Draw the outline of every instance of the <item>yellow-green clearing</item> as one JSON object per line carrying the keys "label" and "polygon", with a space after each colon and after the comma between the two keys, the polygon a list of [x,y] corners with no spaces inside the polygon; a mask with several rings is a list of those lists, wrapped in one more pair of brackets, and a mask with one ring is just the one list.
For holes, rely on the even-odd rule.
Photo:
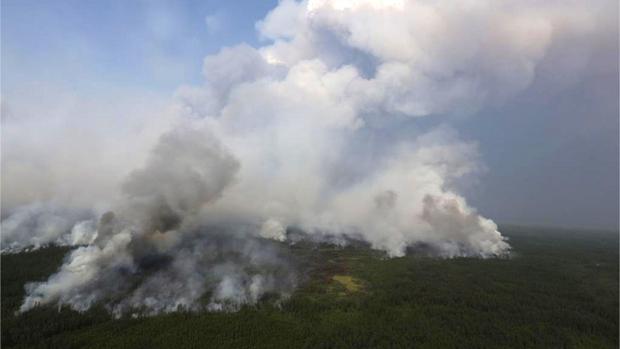
{"label": "yellow-green clearing", "polygon": [[335,281],[339,283],[345,287],[347,291],[352,292],[357,292],[361,290],[362,288],[361,282],[357,279],[351,276],[345,275],[335,275],[331,278]]}

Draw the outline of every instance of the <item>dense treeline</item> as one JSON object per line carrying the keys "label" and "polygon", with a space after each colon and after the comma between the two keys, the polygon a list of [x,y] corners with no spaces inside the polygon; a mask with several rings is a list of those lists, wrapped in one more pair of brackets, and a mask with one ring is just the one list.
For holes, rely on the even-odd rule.
{"label": "dense treeline", "polygon": [[[421,257],[413,254],[403,258],[385,259],[381,254],[359,246],[340,249],[328,246],[294,246],[310,270],[308,279],[292,298],[280,306],[266,303],[234,313],[177,313],[147,318],[114,320],[100,307],[83,314],[54,307],[42,307],[18,316],[13,315],[24,295],[23,286],[27,281],[43,280],[59,266],[67,249],[54,247],[28,253],[2,256],[2,346],[30,348],[226,348],[366,348],[370,347],[411,348],[496,348],[500,347],[513,348],[618,348],[618,235],[614,233],[539,230],[511,227],[503,230],[511,239],[514,253],[511,259],[490,259],[460,258],[449,260]],[[333,275],[348,275],[361,285],[361,291],[352,291],[333,279]]]}

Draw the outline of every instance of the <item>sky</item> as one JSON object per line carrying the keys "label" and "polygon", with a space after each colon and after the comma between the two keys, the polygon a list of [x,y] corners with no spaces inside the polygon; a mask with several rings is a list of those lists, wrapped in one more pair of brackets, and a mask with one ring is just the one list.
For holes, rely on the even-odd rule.
{"label": "sky", "polygon": [[258,38],[253,24],[277,4],[273,1],[222,2],[216,1],[160,1],[156,0],[134,1],[27,1],[2,1],[2,39],[4,76],[3,81],[8,87],[35,80],[43,80],[79,88],[93,89],[114,86],[146,88],[169,93],[182,83],[195,82],[200,76],[202,58],[224,46],[245,42],[256,45]]}
{"label": "sky", "polygon": [[[76,159],[100,155],[101,164],[139,161],[141,155],[125,155],[124,149],[104,146],[138,129],[141,137],[151,141],[137,142],[147,149],[168,121],[157,114],[182,86],[203,84],[203,61],[205,56],[217,53],[221,48],[244,43],[258,48],[271,40],[260,36],[255,24],[277,5],[276,1],[57,1],[3,0],[1,5],[2,69],[3,173],[6,169],[6,160],[52,144],[60,149],[83,148],[84,154],[61,159],[68,169]],[[513,96],[475,110],[469,115],[440,115],[435,123],[449,122],[465,140],[477,143],[484,171],[463,190],[470,204],[498,223],[612,229],[618,229],[618,93],[618,10],[616,5],[602,21],[606,23],[593,40],[580,40],[578,35],[559,39],[557,54],[551,46],[549,55],[562,55],[569,46],[572,59],[550,59],[537,66],[534,81]],[[72,176],[88,176],[90,171],[55,170],[54,175],[77,185]],[[30,133],[14,143],[7,143],[4,132]],[[99,146],[88,144],[88,139],[99,135],[102,128],[107,140]],[[3,200],[13,200],[11,189],[3,180]],[[14,199],[21,204],[39,196],[37,192]],[[557,63],[566,64],[566,74],[552,70]],[[37,178],[32,188],[46,188],[46,183]],[[108,191],[113,183],[101,184],[102,191]],[[37,166],[45,172],[47,163],[42,160]],[[7,127],[11,123],[23,125],[20,129]],[[402,133],[410,127],[405,120]],[[63,116],[69,113],[76,116],[68,119]],[[132,115],[149,114],[148,118]],[[44,153],[32,151],[44,158]]]}

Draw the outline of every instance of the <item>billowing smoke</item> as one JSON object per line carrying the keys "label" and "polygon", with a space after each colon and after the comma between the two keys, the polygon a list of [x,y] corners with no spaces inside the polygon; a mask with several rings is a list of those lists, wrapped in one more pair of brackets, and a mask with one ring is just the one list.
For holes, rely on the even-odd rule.
{"label": "billowing smoke", "polygon": [[87,246],[72,251],[62,268],[46,282],[27,285],[28,294],[20,310],[25,311],[37,305],[50,303],[67,304],[79,311],[87,310],[95,302],[106,301],[106,306],[118,316],[132,309],[141,309],[147,314],[165,311],[201,309],[200,298],[207,292],[212,292],[208,309],[233,309],[244,303],[254,303],[267,293],[289,294],[296,282],[286,258],[274,245],[246,235],[240,225],[232,231],[216,226],[196,226],[193,221],[200,207],[218,199],[229,185],[234,182],[239,165],[236,159],[215,139],[208,132],[187,128],[178,128],[163,136],[151,154],[144,168],[134,171],[123,185],[124,199],[115,212],[106,212],[99,220],[94,240]]}
{"label": "billowing smoke", "polygon": [[[438,256],[498,257],[509,252],[510,247],[493,222],[479,215],[458,192],[483,170],[475,142],[462,140],[448,122],[505,101],[537,82],[538,68],[547,76],[578,74],[588,60],[560,43],[586,39],[597,32],[597,18],[605,2],[548,3],[501,1],[380,1],[316,0],[297,2],[284,0],[256,26],[266,45],[256,48],[244,44],[226,48],[204,60],[205,84],[179,87],[172,110],[181,122],[160,138],[143,166],[133,172],[120,184],[121,195],[99,219],[76,224],[81,218],[61,218],[59,213],[39,218],[36,210],[19,211],[2,222],[4,247],[67,241],[73,244],[87,244],[72,251],[59,271],[43,283],[29,284],[22,312],[38,304],[66,304],[80,311],[103,301],[115,315],[135,310],[148,314],[186,309],[229,310],[274,295],[279,300],[291,293],[299,280],[282,243],[289,240],[289,228],[300,229],[312,238],[344,243],[346,236],[362,239],[391,256],[402,256],[410,246],[426,245]],[[68,233],[76,239],[64,240]]]}
{"label": "billowing smoke", "polygon": [[2,221],[2,229],[1,242],[2,252],[19,252],[26,249],[35,249],[52,244],[63,246],[72,246],[91,243],[94,238],[95,229],[91,212],[83,210],[73,210],[50,203],[33,203],[33,204],[17,208],[11,215]]}

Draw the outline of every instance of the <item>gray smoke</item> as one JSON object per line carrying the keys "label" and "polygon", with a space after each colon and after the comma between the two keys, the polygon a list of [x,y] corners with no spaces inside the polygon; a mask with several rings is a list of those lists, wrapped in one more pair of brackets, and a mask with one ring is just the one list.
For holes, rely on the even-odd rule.
{"label": "gray smoke", "polygon": [[12,253],[19,252],[29,249],[35,249],[52,244],[63,246],[74,246],[92,243],[95,232],[92,213],[87,210],[65,208],[52,203],[35,203],[30,205],[19,207],[9,214],[7,218],[2,221],[2,231],[0,244],[2,253]]}
{"label": "gray smoke", "polygon": [[[282,297],[290,293],[296,282],[290,263],[273,243],[249,236],[239,227],[232,231],[217,227],[207,227],[193,224],[194,216],[201,207],[218,198],[234,180],[239,164],[208,131],[182,127],[164,135],[152,152],[145,166],[131,174],[123,186],[124,200],[116,211],[103,214],[99,220],[95,237],[91,244],[73,251],[59,271],[46,282],[29,284],[27,288],[27,296],[19,311],[26,311],[37,305],[51,304],[68,305],[78,311],[86,310],[95,303],[103,301],[113,314],[120,315],[132,310],[144,315],[180,310],[217,309],[235,309],[242,304],[255,303],[269,292]],[[207,303],[199,301],[207,291],[212,294]]]}
{"label": "gray smoke", "polygon": [[[180,87],[168,111],[172,116],[154,119],[176,120],[175,127],[158,138],[144,166],[126,175],[142,157],[131,152],[130,160],[122,159],[102,175],[90,161],[75,161],[86,169],[68,174],[63,163],[74,147],[62,146],[57,160],[56,152],[47,150],[44,165],[54,169],[57,178],[72,178],[74,173],[87,173],[74,182],[81,188],[111,188],[110,178],[125,178],[117,183],[122,192],[89,190],[100,214],[102,206],[108,209],[97,221],[71,226],[81,219],[24,208],[2,221],[4,249],[69,240],[73,244],[88,244],[72,251],[59,271],[45,282],[30,284],[21,312],[40,304],[66,304],[77,310],[85,310],[96,302],[104,302],[115,315],[130,312],[149,314],[186,309],[231,310],[269,297],[286,298],[298,282],[289,257],[279,246],[297,241],[286,231],[293,226],[304,232],[310,240],[345,244],[348,237],[356,237],[396,258],[413,246],[426,246],[438,257],[472,256],[486,258],[508,254],[511,248],[493,221],[482,216],[458,193],[483,170],[475,142],[462,140],[448,122],[517,96],[537,81],[540,70],[544,84],[560,89],[587,66],[590,40],[606,30],[605,11],[611,1],[548,3],[480,0],[457,4],[448,1],[284,0],[256,25],[264,44],[256,49],[244,44],[226,48],[204,59],[204,85]],[[64,186],[46,182],[14,153],[5,165],[13,201],[21,202],[32,196],[29,188],[51,187],[50,195],[72,204],[78,194]],[[14,122],[8,140],[22,146],[27,140]],[[102,142],[114,154],[123,154],[116,142]],[[76,228],[85,239],[64,239]],[[156,121],[143,117],[145,125]]]}

